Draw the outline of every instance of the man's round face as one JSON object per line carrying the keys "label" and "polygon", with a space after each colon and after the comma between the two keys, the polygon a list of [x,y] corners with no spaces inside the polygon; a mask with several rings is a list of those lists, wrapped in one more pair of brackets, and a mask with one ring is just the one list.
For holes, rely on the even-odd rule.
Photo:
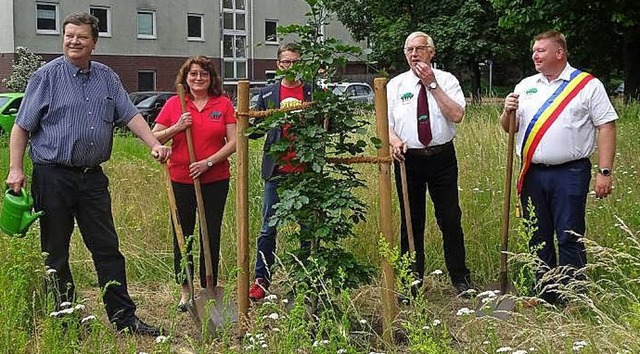
{"label": "man's round face", "polygon": [[77,25],[69,23],[64,27],[63,48],[63,52],[65,56],[73,61],[83,61],[89,59],[93,50],[95,49],[96,43],[96,39],[93,38],[92,33],[91,26],[87,24]]}
{"label": "man's round face", "polygon": [[554,41],[550,39],[541,39],[534,42],[532,49],[532,58],[536,70],[541,73],[545,74],[556,71],[559,66],[563,66],[564,64],[562,60],[563,56],[563,49]]}
{"label": "man's round face", "polygon": [[434,54],[434,48],[429,45],[427,40],[428,39],[422,36],[418,36],[413,38],[407,42],[403,50],[408,63],[412,69],[416,63],[421,62],[425,63],[430,64],[432,58]]}
{"label": "man's round face", "polygon": [[300,55],[294,52],[290,51],[285,51],[280,54],[280,56],[277,61],[277,66],[279,70],[285,70],[289,68],[296,62],[300,59]]}

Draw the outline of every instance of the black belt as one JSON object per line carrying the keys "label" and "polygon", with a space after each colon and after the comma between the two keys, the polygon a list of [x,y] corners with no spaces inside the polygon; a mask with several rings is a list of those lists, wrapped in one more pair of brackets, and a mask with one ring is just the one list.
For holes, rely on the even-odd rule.
{"label": "black belt", "polygon": [[433,156],[441,153],[445,151],[453,146],[453,142],[452,140],[448,142],[440,145],[430,146],[423,148],[411,148],[407,149],[407,155],[424,156]]}
{"label": "black belt", "polygon": [[37,164],[43,166],[48,166],[74,172],[74,173],[83,174],[87,174],[96,172],[102,169],[100,165],[94,166],[69,166],[57,164]]}
{"label": "black belt", "polygon": [[587,158],[582,158],[580,159],[574,160],[558,164],[547,164],[535,163],[531,163],[531,167],[542,168],[550,169],[555,168],[567,167],[574,164],[584,163],[590,160]]}

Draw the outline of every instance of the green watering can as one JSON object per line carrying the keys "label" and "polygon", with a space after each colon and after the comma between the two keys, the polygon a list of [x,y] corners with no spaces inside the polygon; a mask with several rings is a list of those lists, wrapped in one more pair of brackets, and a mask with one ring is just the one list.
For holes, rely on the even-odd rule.
{"label": "green watering can", "polygon": [[32,211],[33,207],[33,199],[28,192],[26,192],[24,188],[21,188],[20,193],[16,194],[10,189],[6,190],[4,195],[2,209],[0,216],[0,229],[9,236],[20,237],[24,237],[30,225],[45,213],[41,211],[35,213]]}

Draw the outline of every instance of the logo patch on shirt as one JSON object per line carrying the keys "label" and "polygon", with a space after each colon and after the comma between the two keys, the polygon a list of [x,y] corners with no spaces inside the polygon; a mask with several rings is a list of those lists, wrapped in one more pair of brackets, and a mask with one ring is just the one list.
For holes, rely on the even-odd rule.
{"label": "logo patch on shirt", "polygon": [[409,92],[406,92],[400,96],[400,98],[403,104],[406,104],[410,102],[410,101],[413,97],[414,96],[413,93]]}
{"label": "logo patch on shirt", "polygon": [[212,111],[209,115],[210,119],[214,121],[219,121],[222,115],[222,112],[218,111]]}
{"label": "logo patch on shirt", "polygon": [[530,95],[534,94],[538,92],[537,88],[533,87],[528,89],[525,92],[526,95]]}

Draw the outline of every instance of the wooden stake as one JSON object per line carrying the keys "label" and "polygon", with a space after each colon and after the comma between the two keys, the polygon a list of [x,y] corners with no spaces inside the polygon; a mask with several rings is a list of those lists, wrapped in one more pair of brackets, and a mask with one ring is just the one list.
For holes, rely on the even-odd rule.
{"label": "wooden stake", "polygon": [[[241,115],[237,115],[236,175],[236,216],[237,238],[237,266],[239,271],[238,278],[238,292],[237,297],[239,321],[238,332],[238,336],[243,336],[248,328],[248,316],[249,300],[248,296],[249,288],[249,273],[248,240],[249,227],[248,222],[249,218],[248,213],[248,139],[246,132],[248,125],[248,117]],[[244,80],[238,82],[238,102],[237,111],[245,113],[249,111],[249,81]]]}
{"label": "wooden stake", "polygon": [[[383,304],[383,338],[388,344],[392,344],[394,336],[393,323],[397,315],[398,311],[395,300],[394,279],[393,269],[388,260],[382,258],[383,280],[382,296]],[[388,245],[392,248],[395,243],[392,231],[391,196],[391,163],[382,163],[378,165],[378,177],[380,200],[380,228]],[[381,141],[381,146],[378,150],[377,155],[381,158],[390,158],[387,105],[386,86],[387,80],[384,78],[375,78],[374,83],[377,136]]]}

